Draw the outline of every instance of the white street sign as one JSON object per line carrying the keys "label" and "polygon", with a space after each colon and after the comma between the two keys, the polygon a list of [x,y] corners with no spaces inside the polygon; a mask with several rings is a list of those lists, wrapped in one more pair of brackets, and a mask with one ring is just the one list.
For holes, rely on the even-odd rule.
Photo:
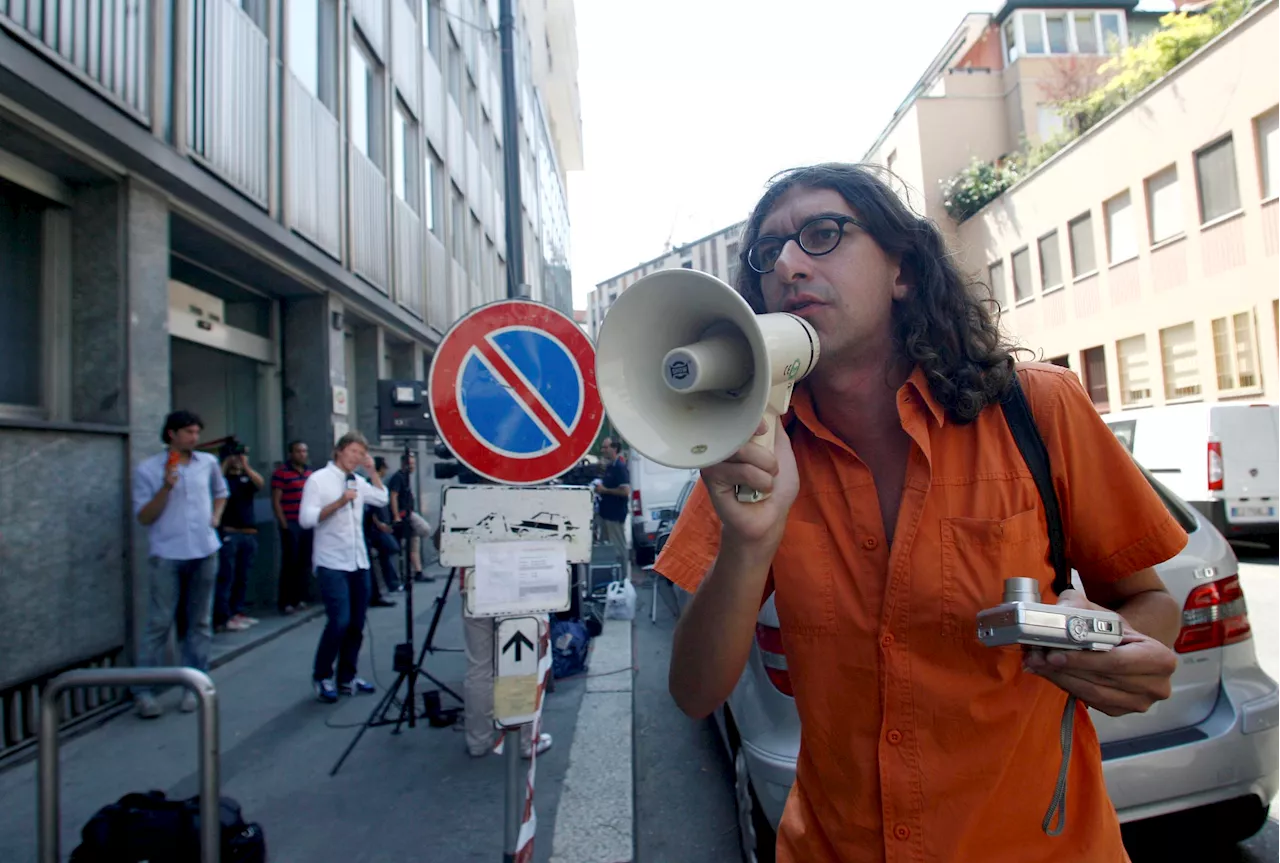
{"label": "white street sign", "polygon": [[495,632],[496,675],[494,681],[494,720],[497,725],[509,727],[530,723],[536,719],[540,636],[539,631],[539,619],[535,617],[512,617],[498,620]]}

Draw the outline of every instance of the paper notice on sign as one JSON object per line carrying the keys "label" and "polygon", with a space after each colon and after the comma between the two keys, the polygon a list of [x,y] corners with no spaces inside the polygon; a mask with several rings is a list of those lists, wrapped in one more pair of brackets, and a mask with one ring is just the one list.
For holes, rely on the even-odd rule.
{"label": "paper notice on sign", "polygon": [[478,616],[504,615],[562,609],[568,606],[569,590],[568,564],[565,543],[558,541],[512,541],[492,543],[478,543],[475,547],[474,582],[471,613]]}
{"label": "paper notice on sign", "polygon": [[498,725],[511,726],[532,722],[536,716],[537,704],[538,678],[535,674],[518,677],[494,677],[494,698],[493,715]]}

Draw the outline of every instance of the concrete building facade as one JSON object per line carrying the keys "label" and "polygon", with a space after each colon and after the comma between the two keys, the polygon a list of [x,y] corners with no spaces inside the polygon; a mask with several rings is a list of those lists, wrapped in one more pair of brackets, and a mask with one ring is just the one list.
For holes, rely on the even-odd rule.
{"label": "concrete building facade", "polygon": [[739,251],[739,240],[746,222],[740,222],[681,246],[670,248],[661,255],[597,284],[588,297],[587,330],[593,342],[598,335],[599,328],[613,302],[621,292],[643,276],[662,269],[685,267],[708,273],[730,284],[734,281]]}
{"label": "concrete building facade", "polygon": [[[202,415],[206,441],[234,436],[251,447],[254,468],[268,475],[293,439],[309,443],[313,464],[324,464],[336,437],[360,429],[388,456],[400,452],[400,443],[378,439],[375,382],[382,377],[423,379],[441,335],[467,309],[507,295],[503,147],[519,147],[526,272],[511,277],[531,295],[571,313],[565,172],[582,166],[573,0],[516,4],[519,141],[504,141],[497,0],[205,0],[192,4],[0,0],[0,389],[0,758],[31,744],[40,682],[69,666],[128,664],[147,601],[146,542],[129,509],[132,467],[160,449],[165,413],[180,406]],[[274,610],[277,561],[269,500],[257,503],[264,542],[249,590],[256,609]],[[96,695],[68,705],[67,720],[91,713],[105,701]]]}

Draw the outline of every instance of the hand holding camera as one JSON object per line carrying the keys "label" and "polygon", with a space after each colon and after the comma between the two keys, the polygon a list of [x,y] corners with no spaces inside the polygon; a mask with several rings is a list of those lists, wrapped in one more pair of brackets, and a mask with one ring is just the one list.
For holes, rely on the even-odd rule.
{"label": "hand holding camera", "polygon": [[1121,616],[1088,600],[1074,589],[1063,591],[1055,605],[1040,604],[1038,586],[1033,579],[1007,579],[1004,603],[978,615],[978,635],[984,646],[1023,644],[1023,667],[1026,672],[1039,675],[1095,709],[1113,717],[1146,710],[1171,694],[1171,677],[1178,659],[1166,645],[1129,627]]}

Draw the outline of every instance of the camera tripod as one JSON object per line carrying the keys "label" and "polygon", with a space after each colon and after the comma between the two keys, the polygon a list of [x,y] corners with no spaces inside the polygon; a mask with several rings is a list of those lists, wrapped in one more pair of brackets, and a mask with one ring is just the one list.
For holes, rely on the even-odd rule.
{"label": "camera tripod", "polygon": [[[413,592],[408,563],[408,544],[412,537],[412,529],[407,517],[399,523],[401,581],[405,586],[405,641],[394,647],[393,669],[397,674],[395,682],[381,698],[330,771],[330,776],[334,776],[369,728],[394,725],[393,734],[398,734],[405,723],[414,728],[418,717],[415,690],[419,677],[425,678],[457,701],[460,707],[441,710],[437,699],[428,702],[429,691],[423,693],[424,703],[422,713],[432,724],[451,713],[455,715],[465,701],[459,694],[424,668],[426,654],[438,651],[457,652],[457,648],[436,648],[433,643],[447,598],[459,570],[451,569],[443,589],[434,601],[434,609],[427,635],[415,661],[413,656],[414,638]],[[399,699],[396,711],[397,695],[403,685],[407,687],[405,698]],[[452,718],[444,722],[451,725]]]}

